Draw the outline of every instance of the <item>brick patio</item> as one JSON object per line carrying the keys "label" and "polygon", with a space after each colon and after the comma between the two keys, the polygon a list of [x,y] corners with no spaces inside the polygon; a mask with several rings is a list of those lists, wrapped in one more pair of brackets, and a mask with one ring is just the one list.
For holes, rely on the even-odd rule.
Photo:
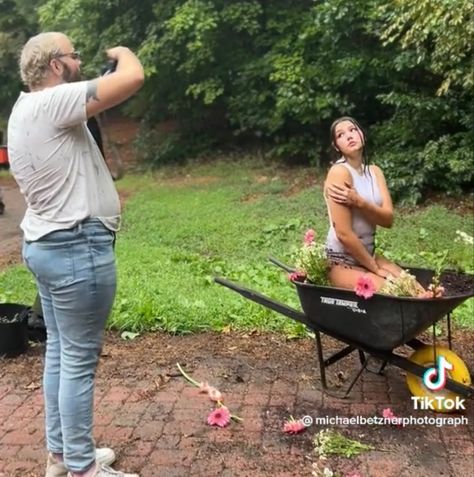
{"label": "brick patio", "polygon": [[[264,476],[281,477],[311,476],[318,458],[313,449],[312,438],[322,427],[311,426],[302,435],[290,436],[281,433],[282,424],[290,416],[380,416],[383,409],[389,406],[398,416],[423,415],[420,411],[413,411],[403,376],[398,369],[389,366],[384,377],[366,373],[346,401],[321,394],[312,340],[288,340],[270,335],[247,337],[209,334],[195,343],[196,337],[174,337],[158,334],[145,336],[134,342],[124,342],[109,334],[98,373],[96,393],[95,436],[98,444],[113,446],[118,456],[116,467],[140,473],[141,477],[221,476],[226,477]],[[363,477],[423,477],[444,476],[461,477],[474,475],[474,449],[472,432],[466,425],[458,427],[414,426],[403,428],[383,426],[337,427],[347,436],[373,445],[376,449],[351,459],[329,458],[325,465],[343,476],[356,471]],[[42,347],[36,347],[16,359],[0,361],[0,477],[43,477],[45,456],[41,381]],[[223,392],[225,405],[245,420],[223,429],[209,427],[205,421],[213,402],[178,375],[175,363],[178,358],[197,380],[207,380]],[[350,358],[344,361],[341,368],[348,375],[357,361]],[[472,424],[472,404],[466,414]]]}

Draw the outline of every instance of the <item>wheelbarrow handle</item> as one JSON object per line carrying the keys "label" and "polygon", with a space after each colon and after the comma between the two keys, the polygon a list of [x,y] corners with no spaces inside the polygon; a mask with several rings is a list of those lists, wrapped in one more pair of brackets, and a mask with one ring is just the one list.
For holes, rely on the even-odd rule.
{"label": "wheelbarrow handle", "polygon": [[215,282],[232,290],[238,293],[249,300],[257,303],[265,307],[290,318],[307,326],[311,329],[314,327],[307,317],[304,313],[266,296],[258,292],[245,287],[241,285],[221,277],[214,277]]}
{"label": "wheelbarrow handle", "polygon": [[286,271],[290,273],[292,273],[296,271],[296,269],[289,266],[283,263],[274,257],[270,256],[269,259],[270,262]]}

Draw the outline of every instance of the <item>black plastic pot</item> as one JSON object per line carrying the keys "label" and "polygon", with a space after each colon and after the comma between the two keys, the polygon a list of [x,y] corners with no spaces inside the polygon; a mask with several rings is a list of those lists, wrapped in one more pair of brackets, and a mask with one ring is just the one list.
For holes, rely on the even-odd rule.
{"label": "black plastic pot", "polygon": [[25,352],[28,347],[28,313],[29,307],[19,304],[4,303],[0,305],[0,357],[14,357]]}

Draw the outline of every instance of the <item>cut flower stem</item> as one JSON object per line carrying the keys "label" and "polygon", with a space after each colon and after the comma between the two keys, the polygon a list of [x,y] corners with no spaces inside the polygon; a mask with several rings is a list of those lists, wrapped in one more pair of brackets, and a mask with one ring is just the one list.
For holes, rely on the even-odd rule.
{"label": "cut flower stem", "polygon": [[198,387],[200,387],[200,383],[199,383],[189,376],[182,368],[178,362],[177,365],[177,366],[180,372],[185,378],[189,382],[195,386]]}

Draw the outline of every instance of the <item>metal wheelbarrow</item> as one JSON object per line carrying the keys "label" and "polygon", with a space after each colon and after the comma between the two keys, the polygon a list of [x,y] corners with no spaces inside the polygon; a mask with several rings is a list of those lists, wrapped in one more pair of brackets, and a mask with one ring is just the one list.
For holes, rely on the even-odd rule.
{"label": "metal wheelbarrow", "polygon": [[[407,371],[407,384],[412,394],[425,398],[441,397],[432,408],[442,412],[453,410],[442,403],[457,396],[472,397],[474,393],[469,372],[463,361],[452,351],[451,312],[463,302],[474,295],[474,283],[460,294],[432,299],[426,299],[375,294],[368,301],[358,296],[351,290],[292,281],[296,288],[303,312],[290,307],[255,291],[218,276],[214,281],[253,301],[305,325],[314,332],[322,386],[325,392],[331,394],[327,384],[326,368],[353,352],[358,352],[361,366],[345,391],[337,396],[346,398],[364,370],[381,374],[388,363]],[[440,356],[453,366],[448,372],[442,388],[437,393],[426,387],[423,378],[437,363]],[[320,334],[325,334],[343,343],[344,348],[325,358]],[[445,316],[447,321],[448,348],[437,346],[434,325]],[[433,270],[407,267],[424,287],[429,284],[434,274]],[[427,329],[433,325],[433,343],[430,347],[416,337]],[[393,350],[402,346],[411,347],[415,352],[408,358]],[[296,271],[274,258],[270,258],[271,262],[287,272]],[[372,361],[378,361],[381,365],[375,370],[368,365]]]}

